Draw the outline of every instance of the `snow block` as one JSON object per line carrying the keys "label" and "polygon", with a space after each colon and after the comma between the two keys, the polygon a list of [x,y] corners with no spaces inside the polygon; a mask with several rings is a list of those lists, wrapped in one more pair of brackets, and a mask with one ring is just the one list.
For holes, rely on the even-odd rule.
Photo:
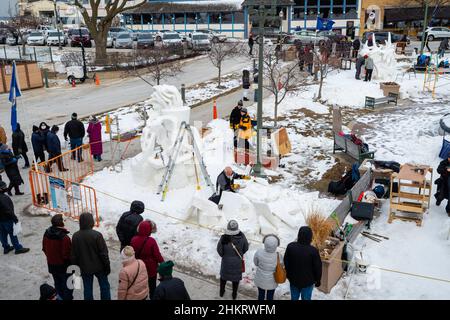
{"label": "snow block", "polygon": [[204,226],[213,227],[220,225],[224,223],[223,215],[218,209],[217,205],[207,199],[202,198],[195,196],[192,199],[191,205],[188,211],[186,220],[189,220],[195,223],[198,223]]}
{"label": "snow block", "polygon": [[258,217],[258,218],[260,226],[260,234],[264,236],[270,234],[276,234],[278,233],[276,228],[263,216],[262,215]]}
{"label": "snow block", "polygon": [[260,202],[252,202],[255,207],[256,212],[261,216],[264,217],[267,222],[271,224],[273,228],[277,228],[278,227],[279,219],[272,214],[270,207],[266,204],[268,203]]}

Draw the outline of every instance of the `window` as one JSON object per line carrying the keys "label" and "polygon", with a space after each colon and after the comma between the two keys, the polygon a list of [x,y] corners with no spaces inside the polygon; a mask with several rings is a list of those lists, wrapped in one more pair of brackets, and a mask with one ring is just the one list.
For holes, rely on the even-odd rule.
{"label": "window", "polygon": [[243,12],[235,12],[234,15],[234,23],[240,23],[238,24],[244,23],[244,16]]}
{"label": "window", "polygon": [[231,24],[233,22],[232,13],[222,13],[221,18],[222,16],[222,23]]}
{"label": "window", "polygon": [[210,15],[210,24],[220,24],[220,14],[218,13],[212,13],[208,14]]}
{"label": "window", "polygon": [[151,24],[152,22],[151,15],[149,14],[144,14],[143,17],[143,23],[146,24]]}
{"label": "window", "polygon": [[196,24],[196,16],[198,20],[198,15],[195,13],[186,13],[186,23],[189,24]]}
{"label": "window", "polygon": [[162,22],[162,15],[160,14],[152,14],[153,19],[153,23],[156,24],[161,24]]}
{"label": "window", "polygon": [[305,8],[303,7],[294,7],[293,10],[293,19],[296,20],[303,20],[305,15]]}
{"label": "window", "polygon": [[175,23],[178,24],[184,24],[184,13],[175,13],[174,15],[175,19]]}
{"label": "window", "polygon": [[198,24],[207,24],[208,22],[208,13],[197,13],[197,20]]}

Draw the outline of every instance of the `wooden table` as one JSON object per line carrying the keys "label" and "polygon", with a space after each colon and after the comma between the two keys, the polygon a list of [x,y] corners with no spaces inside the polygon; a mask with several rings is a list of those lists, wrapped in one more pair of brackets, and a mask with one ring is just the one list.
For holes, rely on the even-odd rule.
{"label": "wooden table", "polygon": [[[412,221],[416,222],[417,226],[421,226],[423,218],[423,214],[428,210],[430,204],[431,196],[432,181],[433,171],[431,167],[426,165],[418,165],[407,164],[402,165],[399,173],[392,173],[391,178],[391,188],[390,203],[389,218],[388,222],[391,223],[395,219],[399,219],[405,221]],[[398,192],[392,192],[394,182],[398,183]]]}

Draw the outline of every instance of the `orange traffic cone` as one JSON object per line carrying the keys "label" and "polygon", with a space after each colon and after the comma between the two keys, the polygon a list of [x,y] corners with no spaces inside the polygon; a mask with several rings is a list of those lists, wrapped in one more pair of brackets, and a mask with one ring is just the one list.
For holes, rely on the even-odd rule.
{"label": "orange traffic cone", "polygon": [[217,109],[216,100],[214,100],[213,107],[213,119],[217,119],[218,118],[217,113]]}
{"label": "orange traffic cone", "polygon": [[75,79],[72,79],[72,87],[76,87]]}
{"label": "orange traffic cone", "polygon": [[100,84],[100,79],[98,75],[96,73],[95,78],[95,83],[98,87]]}

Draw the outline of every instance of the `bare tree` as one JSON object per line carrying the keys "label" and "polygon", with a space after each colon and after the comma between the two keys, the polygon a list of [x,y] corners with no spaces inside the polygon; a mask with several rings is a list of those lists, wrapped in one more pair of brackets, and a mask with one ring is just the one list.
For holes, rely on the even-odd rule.
{"label": "bare tree", "polygon": [[330,59],[331,51],[328,45],[322,45],[318,48],[314,48],[313,53],[314,57],[315,71],[315,75],[321,76],[318,78],[319,82],[319,88],[318,93],[316,99],[317,101],[322,98],[322,94],[323,82],[327,75],[335,67],[330,63]]}
{"label": "bare tree", "polygon": [[[77,51],[67,51],[69,52],[64,52],[62,56],[61,57],[61,62],[65,67],[78,66],[82,66],[83,64],[83,57],[81,52]],[[92,58],[89,54],[86,56],[87,64],[92,64]]]}
{"label": "bare tree", "polygon": [[222,65],[225,60],[230,59],[237,56],[241,54],[242,50],[242,44],[239,42],[217,42],[212,44],[211,49],[208,54],[210,60],[214,67],[218,68],[218,83],[217,88],[221,88]]}
{"label": "bare tree", "polygon": [[83,5],[82,0],[74,0],[74,5],[78,7],[80,10],[85,23],[95,41],[95,48],[96,56],[95,54],[96,63],[101,63],[106,61],[106,45],[108,32],[116,16],[124,11],[136,8],[147,2],[147,0],[136,0],[137,4],[130,5],[133,0],[112,0],[106,1],[105,10],[107,14],[103,17],[99,18],[99,9],[101,2],[100,0],[90,0],[90,5],[91,9],[89,13]]}
{"label": "bare tree", "polygon": [[[177,76],[178,74],[182,72],[182,64],[171,52],[169,48],[163,48],[145,49],[135,50],[134,59],[134,66],[133,73],[144,81],[150,85],[160,85],[162,80]],[[142,76],[136,69],[136,67],[143,67],[144,75]],[[151,79],[149,81],[145,78]]]}
{"label": "bare tree", "polygon": [[263,87],[274,95],[274,126],[277,127],[278,107],[288,94],[289,93],[301,89],[306,83],[306,79],[299,70],[298,65],[296,61],[288,62],[284,62],[275,57],[276,51],[271,47],[266,47],[264,54],[264,76]]}
{"label": "bare tree", "polygon": [[9,20],[7,25],[9,30],[16,39],[20,39],[22,44],[22,51],[24,56],[26,53],[26,46],[25,35],[28,30],[32,29],[36,29],[42,22],[40,18],[35,17],[31,15],[18,15],[13,17]]}

